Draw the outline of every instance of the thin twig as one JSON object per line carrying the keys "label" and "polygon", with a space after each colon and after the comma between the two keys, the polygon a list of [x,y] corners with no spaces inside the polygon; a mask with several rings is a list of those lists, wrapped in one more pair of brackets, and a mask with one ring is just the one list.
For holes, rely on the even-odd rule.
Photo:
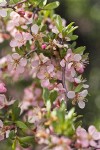
{"label": "thin twig", "polygon": [[32,50],[26,54],[25,55],[26,57],[32,53],[36,52],[36,48],[35,50]]}
{"label": "thin twig", "polygon": [[[62,83],[63,87],[65,90],[66,103],[66,108],[67,106],[68,99],[67,96],[68,89],[67,91],[66,83],[65,74],[66,64],[65,67],[62,67]],[[59,49],[58,51],[60,58],[61,59],[62,59]]]}
{"label": "thin twig", "polygon": [[64,67],[62,67],[62,83],[65,90],[66,103],[66,107],[67,105],[68,100],[67,95],[67,89],[66,85],[65,72],[66,66]]}
{"label": "thin twig", "polygon": [[16,6],[24,3],[28,1],[26,0],[22,0],[24,1],[18,2],[18,3],[13,5],[9,5],[9,4],[5,6],[2,6],[2,8],[10,8],[14,10],[15,12],[16,9],[15,8]]}

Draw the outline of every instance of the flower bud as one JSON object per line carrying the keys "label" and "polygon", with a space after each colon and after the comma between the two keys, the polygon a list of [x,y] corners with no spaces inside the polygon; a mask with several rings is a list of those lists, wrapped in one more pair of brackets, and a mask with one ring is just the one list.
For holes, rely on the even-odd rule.
{"label": "flower bud", "polygon": [[46,49],[47,45],[46,44],[42,44],[42,47],[41,47],[43,50]]}
{"label": "flower bud", "polygon": [[19,11],[18,14],[22,17],[24,17],[25,13],[25,11]]}

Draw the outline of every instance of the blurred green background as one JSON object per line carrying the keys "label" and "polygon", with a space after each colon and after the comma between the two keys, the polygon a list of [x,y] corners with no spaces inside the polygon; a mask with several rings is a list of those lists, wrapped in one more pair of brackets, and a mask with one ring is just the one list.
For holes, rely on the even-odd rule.
{"label": "blurred green background", "polygon": [[89,91],[90,95],[88,98],[88,102],[84,110],[76,109],[79,114],[84,114],[83,121],[83,125],[86,127],[91,124],[94,124],[100,131],[100,0],[59,0],[60,4],[60,7],[55,11],[59,14],[64,18],[66,19],[67,23],[67,24],[71,22],[75,22],[75,25],[79,26],[79,27],[75,33],[79,35],[79,37],[77,41],[78,46],[83,45],[85,45],[87,48],[87,52],[89,52],[89,59],[90,63],[87,67],[85,72],[84,77],[87,78],[88,83],[90,86]]}

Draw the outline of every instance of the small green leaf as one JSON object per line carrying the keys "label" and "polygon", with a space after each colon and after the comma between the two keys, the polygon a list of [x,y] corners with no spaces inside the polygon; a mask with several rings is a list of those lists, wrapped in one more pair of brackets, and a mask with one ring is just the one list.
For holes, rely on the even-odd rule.
{"label": "small green leaf", "polygon": [[12,107],[12,120],[15,121],[19,119],[20,114],[21,110],[19,106],[18,107],[19,103],[18,100],[16,100]]}
{"label": "small green leaf", "polygon": [[46,89],[43,89],[43,98],[46,104],[47,100],[48,102],[49,96],[50,94],[48,89],[44,88]]}
{"label": "small green leaf", "polygon": [[75,22],[71,22],[68,26],[67,24],[67,28],[66,26],[64,30],[69,30],[72,26],[74,23]]}
{"label": "small green leaf", "polygon": [[72,118],[75,111],[75,109],[73,107],[68,113],[68,118]]}
{"label": "small green leaf", "polygon": [[59,6],[59,2],[57,1],[50,3],[45,6],[44,9],[50,10],[48,9],[54,9],[58,7]]}
{"label": "small green leaf", "polygon": [[20,137],[19,140],[21,143],[29,143],[33,142],[34,138],[35,137],[29,136],[25,136],[27,137]]}
{"label": "small green leaf", "polygon": [[9,138],[13,140],[15,136],[15,132],[12,130],[11,132],[10,130],[9,137]]}
{"label": "small green leaf", "polygon": [[47,111],[50,111],[51,107],[51,101],[49,99],[46,104]]}
{"label": "small green leaf", "polygon": [[83,85],[84,84],[80,84],[75,88],[75,92],[78,92],[82,89]]}
{"label": "small green leaf", "polygon": [[78,26],[74,26],[76,27],[72,26],[70,30],[69,29],[68,34],[72,33],[72,32],[78,28]]}
{"label": "small green leaf", "polygon": [[50,94],[49,90],[45,88],[44,90],[43,88],[43,97],[47,110],[50,111],[51,107]]}
{"label": "small green leaf", "polygon": [[41,2],[39,4],[40,7],[42,7],[46,5],[47,4],[47,0],[41,0]]}
{"label": "small green leaf", "polygon": [[72,40],[75,40],[79,37],[76,35],[72,35],[68,37]]}
{"label": "small green leaf", "polygon": [[27,130],[28,128],[26,124],[24,122],[20,121],[16,121],[17,128],[18,127],[21,129]]}
{"label": "small green leaf", "polygon": [[80,120],[75,123],[75,128],[79,128],[77,127],[82,126],[82,120]]}
{"label": "small green leaf", "polygon": [[58,95],[57,91],[51,91],[50,94],[50,100],[52,104],[56,99]]}
{"label": "small green leaf", "polygon": [[12,145],[12,150],[16,150],[16,139],[15,139]]}
{"label": "small green leaf", "polygon": [[77,54],[81,54],[85,51],[86,47],[84,46],[80,46],[82,47],[79,47],[73,50],[73,52]]}
{"label": "small green leaf", "polygon": [[62,58],[64,58],[66,54],[67,49],[64,49],[60,50],[61,59]]}
{"label": "small green leaf", "polygon": [[62,32],[63,27],[62,23],[62,19],[58,14],[56,17],[56,21],[55,19],[57,28],[59,31],[60,32]]}

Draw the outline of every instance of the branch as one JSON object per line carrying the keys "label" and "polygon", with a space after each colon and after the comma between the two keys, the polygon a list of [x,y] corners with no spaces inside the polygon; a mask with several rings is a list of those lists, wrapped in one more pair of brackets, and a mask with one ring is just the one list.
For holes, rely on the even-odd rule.
{"label": "branch", "polygon": [[[67,96],[68,89],[67,91],[66,83],[65,74],[66,64],[65,67],[62,67],[62,83],[63,87],[65,90],[66,103],[66,107],[67,105],[68,99]],[[58,51],[60,58],[61,59],[62,59],[61,56],[59,49]]]}
{"label": "branch", "polygon": [[26,57],[32,53],[36,52],[37,49],[35,49],[30,51],[26,54],[25,55]]}
{"label": "branch", "polygon": [[65,72],[66,66],[64,67],[62,67],[62,81],[63,87],[64,87],[66,91],[65,92],[66,102],[66,106],[68,101],[67,95],[67,91],[68,93],[66,85]]}
{"label": "branch", "polygon": [[28,1],[26,0],[22,0],[24,1],[18,2],[18,3],[13,5],[9,5],[9,4],[5,6],[2,6],[2,8],[10,8],[14,10],[15,12],[16,9],[15,8],[16,6],[24,3]]}

